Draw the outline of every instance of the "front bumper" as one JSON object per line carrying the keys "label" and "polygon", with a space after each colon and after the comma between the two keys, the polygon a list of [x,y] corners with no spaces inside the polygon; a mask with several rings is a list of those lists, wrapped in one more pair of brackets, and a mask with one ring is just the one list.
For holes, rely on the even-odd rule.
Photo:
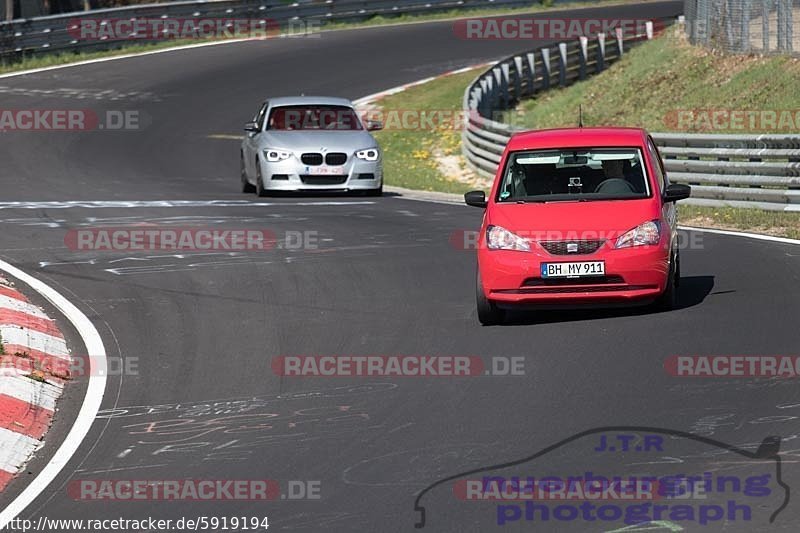
{"label": "front bumper", "polygon": [[[279,191],[347,191],[372,190],[380,188],[383,182],[382,167],[381,161],[366,161],[350,156],[345,164],[340,166],[329,166],[325,165],[311,166],[305,165],[294,156],[287,160],[273,163],[265,161],[260,158],[261,172],[264,189]],[[315,171],[323,168],[338,174],[314,175]]]}
{"label": "front bumper", "polygon": [[[665,289],[669,272],[669,250],[667,246],[657,245],[617,249],[604,248],[592,254],[580,255],[552,255],[542,250],[527,252],[479,249],[478,258],[481,281],[486,297],[500,306],[513,306],[523,304],[534,306],[571,308],[586,305],[633,305],[646,303],[657,298]],[[569,262],[576,261],[605,261],[605,275],[594,278],[541,278],[540,263]]]}

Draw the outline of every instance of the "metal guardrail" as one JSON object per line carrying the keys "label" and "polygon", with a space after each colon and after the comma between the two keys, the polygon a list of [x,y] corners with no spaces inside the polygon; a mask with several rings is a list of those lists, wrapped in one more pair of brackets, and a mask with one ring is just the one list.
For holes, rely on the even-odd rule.
{"label": "metal guardrail", "polygon": [[[230,19],[265,20],[272,24],[277,23],[281,25],[290,21],[338,22],[359,21],[378,15],[393,16],[404,14],[419,14],[456,9],[468,9],[533,6],[531,0],[303,0],[292,2],[285,0],[193,0],[166,3],[137,5],[119,8],[95,10],[0,22],[0,61],[10,61],[42,53],[96,51],[120,47],[133,41],[107,40],[82,40],[75,37],[75,31],[70,32],[69,25],[78,19],[114,20],[223,18]],[[158,42],[154,40],[136,39],[137,43]]]}
{"label": "metal guardrail", "polygon": [[[684,202],[699,205],[751,207],[773,210],[800,212],[800,135],[720,135],[677,133],[654,133],[653,137],[661,153],[671,182],[693,184],[692,198]],[[516,103],[554,86],[565,86],[601,70],[621,57],[630,46],[641,40],[641,35],[625,39],[618,34],[609,40],[601,33],[593,40],[583,38],[577,43],[561,43],[557,46],[529,51],[502,60],[478,76],[466,89],[463,99],[463,109],[466,120],[462,135],[462,151],[468,164],[477,174],[490,179],[494,177],[506,144],[513,134],[524,130],[503,120]]]}

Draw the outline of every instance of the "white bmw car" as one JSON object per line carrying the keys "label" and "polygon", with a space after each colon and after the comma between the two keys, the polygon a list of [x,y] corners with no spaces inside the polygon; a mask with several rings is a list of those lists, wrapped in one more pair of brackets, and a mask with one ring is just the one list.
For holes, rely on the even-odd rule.
{"label": "white bmw car", "polygon": [[260,197],[279,191],[359,191],[376,196],[382,195],[383,183],[381,151],[377,142],[370,132],[381,129],[381,123],[369,121],[362,122],[351,101],[340,98],[303,96],[274,98],[264,102],[252,121],[245,125],[246,134],[241,147],[241,182],[243,192],[256,192]]}

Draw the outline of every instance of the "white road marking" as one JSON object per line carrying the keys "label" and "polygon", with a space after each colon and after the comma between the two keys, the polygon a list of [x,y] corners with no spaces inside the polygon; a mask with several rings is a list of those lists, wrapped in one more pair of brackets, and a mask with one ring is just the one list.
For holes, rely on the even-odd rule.
{"label": "white road marking", "polygon": [[[62,470],[80,446],[90,429],[101,406],[107,380],[107,370],[106,351],[99,333],[87,316],[53,288],[5,261],[0,261],[0,269],[31,287],[43,296],[71,322],[82,339],[87,352],[93,356],[93,364],[97,364],[97,370],[91,373],[83,403],[68,434],[61,445],[48,463],[35,478],[0,514],[0,530],[6,528],[10,521],[19,515],[43,492]],[[8,448],[3,444],[0,450]]]}
{"label": "white road marking", "polygon": [[751,238],[753,239],[786,244],[800,245],[800,240],[774,236],[757,234],[745,232],[736,231],[694,227],[684,226],[679,226],[680,229],[691,231],[703,232],[715,234],[734,236]]}
{"label": "white road marking", "polygon": [[312,202],[308,201],[300,202],[255,202],[244,200],[210,200],[206,201],[184,200],[134,200],[130,201],[34,201],[0,202],[0,209],[56,209],[79,208],[112,208],[116,209],[127,208],[170,208],[193,207],[262,207],[273,206],[277,207],[286,206],[335,206],[372,205],[377,202],[371,201],[328,201]]}

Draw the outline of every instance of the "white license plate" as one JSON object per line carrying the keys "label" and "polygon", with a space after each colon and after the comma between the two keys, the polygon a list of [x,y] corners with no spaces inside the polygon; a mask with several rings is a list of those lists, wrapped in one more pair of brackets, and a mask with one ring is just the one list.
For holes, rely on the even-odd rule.
{"label": "white license plate", "polygon": [[306,167],[308,175],[335,175],[340,176],[346,174],[346,169],[342,167],[316,166]]}
{"label": "white license plate", "polygon": [[565,278],[576,277],[601,276],[605,274],[604,265],[604,261],[590,261],[586,262],[573,262],[541,263],[541,278]]}

